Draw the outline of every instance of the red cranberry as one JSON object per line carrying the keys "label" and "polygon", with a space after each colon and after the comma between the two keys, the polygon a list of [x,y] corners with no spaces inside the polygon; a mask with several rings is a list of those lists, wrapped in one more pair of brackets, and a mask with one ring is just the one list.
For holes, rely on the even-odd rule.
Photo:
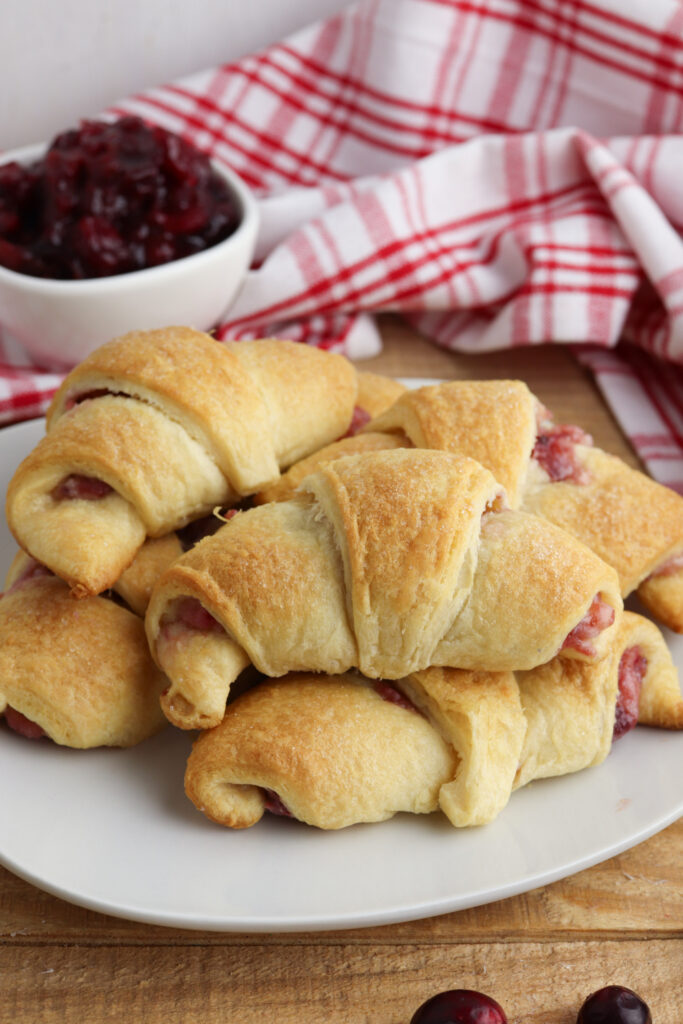
{"label": "red cranberry", "polygon": [[61,481],[51,492],[54,500],[64,500],[79,499],[96,501],[108,495],[114,490],[110,485],[98,478],[76,474],[72,474]]}
{"label": "red cranberry", "polygon": [[450,990],[438,994],[421,1005],[411,1019],[411,1024],[507,1024],[507,1017],[499,1004],[488,996],[472,990]]}
{"label": "red cranberry", "polygon": [[616,740],[636,726],[638,721],[640,697],[643,680],[646,674],[648,665],[647,660],[639,647],[635,646],[625,650],[622,655],[618,670],[618,694],[615,713],[615,721],[613,731],[613,740]]}
{"label": "red cranberry", "polygon": [[6,706],[4,714],[6,723],[10,729],[26,738],[34,740],[44,737],[46,734],[40,726],[10,706]]}
{"label": "red cranberry", "polygon": [[577,1024],[652,1024],[649,1008],[637,994],[628,988],[616,985],[602,988],[588,997],[581,1008],[577,1020]]}
{"label": "red cranberry", "polygon": [[190,597],[179,598],[176,610],[175,619],[187,628],[203,632],[220,632],[224,630],[220,624],[197,599]]}
{"label": "red cranberry", "polygon": [[590,480],[589,473],[578,463],[575,448],[575,444],[592,445],[592,438],[577,427],[572,425],[551,426],[537,436],[531,456],[538,461],[553,482],[567,480],[577,484],[587,484]]}
{"label": "red cranberry", "polygon": [[78,129],[64,132],[54,140],[43,158],[28,166],[11,163],[0,165],[0,264],[18,273],[63,280],[111,276],[166,263],[210,247],[232,234],[240,219],[233,195],[213,169],[207,156],[179,137],[134,117],[125,117],[114,123],[84,121]]}
{"label": "red cranberry", "polygon": [[349,437],[353,436],[359,432],[363,426],[370,422],[371,418],[371,414],[361,406],[355,405],[350,425],[344,437]]}

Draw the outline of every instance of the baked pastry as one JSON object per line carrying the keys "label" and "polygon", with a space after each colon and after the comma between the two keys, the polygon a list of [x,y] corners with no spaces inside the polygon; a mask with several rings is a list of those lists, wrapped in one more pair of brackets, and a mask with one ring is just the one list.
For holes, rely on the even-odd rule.
{"label": "baked pastry", "polygon": [[[198,737],[188,761],[184,783],[188,797],[208,818],[233,828],[249,827],[267,811],[290,816],[321,828],[334,829],[355,823],[384,820],[400,810],[423,814],[440,808],[457,828],[491,822],[507,804],[513,790],[537,778],[567,774],[602,762],[626,724],[615,727],[615,712],[627,692],[642,685],[641,708],[656,692],[673,706],[681,700],[670,656],[660,633],[650,621],[626,612],[606,658],[590,663],[559,659],[527,673],[481,673],[433,667],[391,684],[369,681],[353,673],[332,677],[298,674],[263,682],[231,703],[221,724]],[[628,728],[636,724],[629,711]]]}
{"label": "baked pastry", "polygon": [[617,570],[623,597],[637,588],[641,601],[655,617],[677,632],[683,632],[683,498],[617,458],[592,446],[591,438],[576,426],[555,426],[549,413],[521,381],[455,381],[404,392],[394,404],[362,428],[359,434],[318,450],[302,464],[294,464],[275,485],[257,495],[257,501],[287,499],[306,474],[333,459],[366,450],[416,446],[470,456],[485,465],[506,490],[510,505],[546,518],[574,535]]}
{"label": "baked pastry", "polygon": [[210,818],[232,828],[248,827],[260,819],[266,808],[324,828],[336,829],[361,821],[381,821],[400,811],[425,814],[437,809],[439,789],[456,772],[457,758],[451,745],[436,732],[423,716],[382,698],[372,684],[353,674],[329,678],[297,673],[284,679],[264,682],[235,700],[219,727],[202,734],[193,746],[185,774],[186,795]]}
{"label": "baked pastry", "polygon": [[392,378],[365,371],[358,371],[357,375],[358,385],[358,392],[356,402],[357,407],[363,412],[369,421],[387,409],[407,390],[405,385]]}
{"label": "baked pastry", "polygon": [[623,597],[637,588],[642,602],[660,621],[678,632],[683,632],[683,498],[617,458],[592,446],[592,439],[577,427],[554,425],[551,415],[521,381],[456,381],[405,392],[396,403],[371,423],[373,436],[386,431],[398,442],[471,456],[487,467],[505,488],[511,506],[540,515],[571,533],[617,570]]}
{"label": "baked pastry", "polygon": [[162,704],[171,721],[183,728],[207,728],[221,721],[231,682],[250,661],[265,675],[279,676],[291,671],[319,671],[337,675],[354,666],[371,678],[395,679],[433,664],[494,671],[535,667],[561,651],[564,656],[590,660],[603,656],[622,606],[615,572],[575,539],[534,516],[502,509],[501,489],[490,473],[476,462],[441,452],[409,449],[364,454],[337,460],[307,478],[290,501],[268,504],[242,512],[170,567],[154,586],[146,621],[151,651],[172,682]]}
{"label": "baked pastry", "polygon": [[393,404],[407,389],[403,384],[390,378],[367,372],[358,372],[358,393],[352,421],[347,435],[318,449],[309,456],[295,463],[273,484],[256,493],[253,498],[255,505],[289,498],[305,477],[321,466],[342,456],[377,450],[385,450],[396,447],[406,447],[406,442],[383,433],[359,433],[371,420]]}
{"label": "baked pastry", "polygon": [[[159,707],[159,697],[167,682],[149,655],[142,618],[117,602],[99,595],[75,602],[64,582],[23,553],[14,560],[0,604],[0,714],[13,729],[31,738],[47,736],[57,744],[78,748],[105,746],[130,747],[157,732],[167,723]],[[138,599],[144,583],[136,580],[132,569],[128,583]]]}
{"label": "baked pastry", "polygon": [[11,482],[7,498],[7,519],[21,547],[68,582],[76,596],[98,593],[114,584],[131,562],[146,537],[161,537],[217,507],[228,505],[276,480],[283,468],[344,433],[351,420],[357,389],[355,369],[342,357],[290,342],[267,340],[220,344],[207,335],[182,326],[132,333],[102,346],[69,374],[53,400],[47,418],[47,435],[20,465]]}
{"label": "baked pastry", "polygon": [[253,500],[256,505],[265,504],[269,502],[286,500],[290,498],[305,478],[327,464],[345,456],[368,453],[375,451],[384,451],[407,447],[406,442],[400,438],[389,434],[368,431],[348,436],[323,447],[306,458],[295,463],[273,484],[255,494]]}

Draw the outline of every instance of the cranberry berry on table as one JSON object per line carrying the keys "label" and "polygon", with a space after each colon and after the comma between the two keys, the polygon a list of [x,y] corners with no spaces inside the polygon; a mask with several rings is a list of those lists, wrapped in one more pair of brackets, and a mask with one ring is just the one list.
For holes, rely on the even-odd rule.
{"label": "cranberry berry on table", "polygon": [[476,991],[460,989],[439,993],[421,1005],[412,1018],[410,1024],[507,1024],[507,1018],[501,1006],[493,999]]}
{"label": "cranberry berry on table", "polygon": [[649,1008],[637,994],[628,988],[616,985],[612,985],[598,990],[586,999],[579,1013],[576,1024],[652,1024]]}
{"label": "cranberry berry on table", "polygon": [[231,191],[215,171],[206,155],[178,136],[130,115],[114,122],[84,121],[79,128],[58,134],[42,158],[28,165],[11,162],[0,164],[0,266],[34,277],[73,280],[112,276],[167,263],[214,246],[234,232],[239,222],[239,208]]}
{"label": "cranberry berry on table", "polygon": [[[442,992],[432,997],[420,1006],[411,1019],[410,1024],[507,1024],[507,1018],[501,1006],[489,996],[472,990],[458,989]],[[612,985],[596,991],[586,999],[579,1012],[576,1024],[652,1024],[649,1008],[635,992],[622,986]]]}

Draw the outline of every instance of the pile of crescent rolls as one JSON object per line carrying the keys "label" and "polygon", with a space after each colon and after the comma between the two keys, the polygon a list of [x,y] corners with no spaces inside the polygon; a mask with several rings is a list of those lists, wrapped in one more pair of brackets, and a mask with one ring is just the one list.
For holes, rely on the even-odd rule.
{"label": "pile of crescent rolls", "polygon": [[[277,339],[221,343],[188,327],[127,334],[104,345],[68,374],[48,410],[45,436],[17,468],[7,492],[6,519],[19,546],[0,601],[0,715],[14,732],[72,747],[131,746],[167,725],[199,731],[186,766],[187,796],[208,818],[236,829],[252,825],[267,811],[327,829],[440,809],[456,827],[494,820],[515,789],[537,778],[567,774],[598,764],[635,724],[683,729],[683,703],[677,673],[658,622],[683,633],[683,498],[596,447],[580,427],[560,425],[521,381],[455,381],[409,391],[393,380],[358,372],[343,356]],[[635,590],[649,617],[623,610],[623,599]]]}

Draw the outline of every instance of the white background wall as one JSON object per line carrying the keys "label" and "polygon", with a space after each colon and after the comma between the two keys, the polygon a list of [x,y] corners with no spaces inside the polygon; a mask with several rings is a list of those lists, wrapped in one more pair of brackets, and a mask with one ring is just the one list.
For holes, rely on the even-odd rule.
{"label": "white background wall", "polygon": [[0,0],[0,150],[47,139],[127,94],[244,55],[347,6],[348,0]]}

